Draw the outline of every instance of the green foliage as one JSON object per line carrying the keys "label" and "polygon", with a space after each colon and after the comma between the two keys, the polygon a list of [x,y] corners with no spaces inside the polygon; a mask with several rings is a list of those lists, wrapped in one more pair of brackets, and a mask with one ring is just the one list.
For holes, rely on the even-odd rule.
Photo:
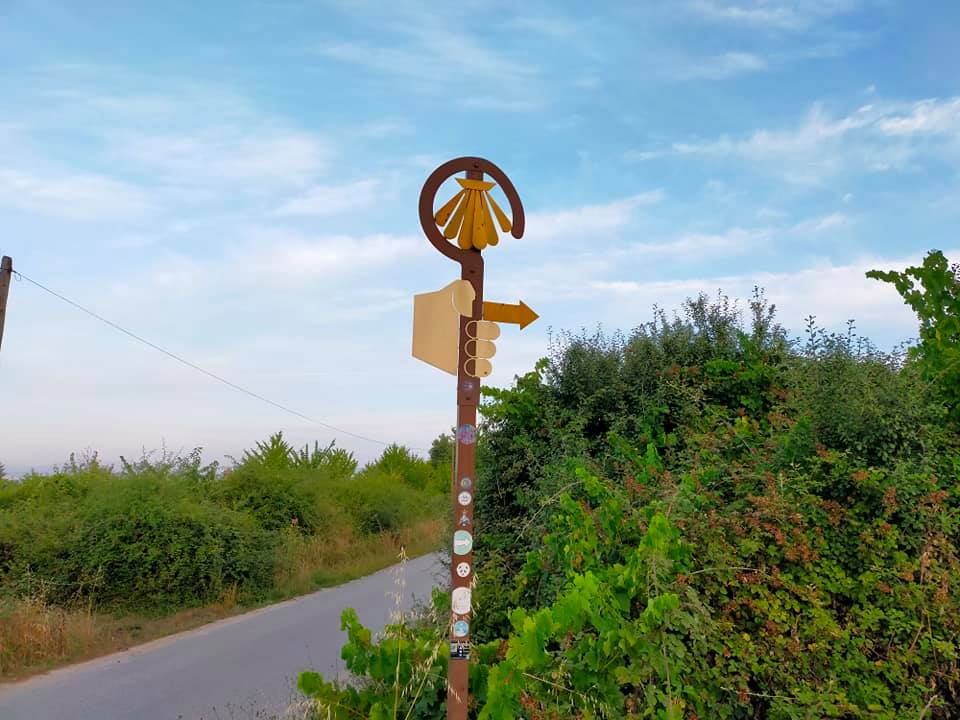
{"label": "green foliage", "polygon": [[338,484],[331,489],[333,496],[359,532],[369,534],[384,532],[394,532],[418,519],[432,515],[438,515],[445,506],[445,499],[437,495],[429,495],[398,480],[396,476],[377,469],[366,469],[355,478]]}
{"label": "green foliage", "polygon": [[376,466],[358,473],[354,456],[333,446],[312,445],[296,451],[277,433],[247,452],[230,468],[202,464],[199,448],[186,455],[152,454],[133,462],[121,457],[120,470],[101,464],[95,454],[78,460],[72,455],[68,463],[48,474],[31,473],[18,481],[0,481],[0,594],[29,596],[39,592],[53,603],[81,601],[117,607],[163,610],[212,602],[237,589],[242,598],[261,598],[271,589],[288,536],[327,538],[335,533],[351,537],[355,527],[365,534],[400,531],[420,519],[441,514],[441,501],[415,473],[432,467],[395,445]]}
{"label": "green foliage", "polygon": [[[948,720],[960,704],[960,445],[941,407],[952,407],[950,353],[927,360],[930,350],[883,354],[853,332],[827,334],[810,321],[806,343],[788,342],[771,306],[757,292],[744,322],[734,302],[700,296],[670,320],[662,311],[627,337],[588,333],[561,336],[544,360],[510,388],[485,390],[484,425],[479,444],[474,606],[471,716],[483,718],[623,718],[769,720],[844,718]],[[410,637],[430,648],[445,642],[446,625],[395,626],[379,644],[355,627],[344,656],[370,658],[348,664],[358,683],[334,686],[310,675],[323,718],[336,701],[341,717],[404,717],[416,683],[406,670],[388,677],[387,657],[408,657],[396,638]],[[939,260],[915,303],[941,333],[927,334],[941,350],[960,338],[946,318],[960,316]],[[439,692],[420,716],[440,719],[445,712]]]}
{"label": "green foliage", "polygon": [[445,492],[449,487],[449,474],[443,475],[436,464],[422,459],[412,454],[407,448],[394,444],[386,447],[378,460],[365,467],[361,475],[368,473],[387,475],[417,490],[428,490],[434,492]]}
{"label": "green foliage", "polygon": [[893,284],[904,300],[918,315],[920,344],[911,349],[911,355],[918,363],[925,380],[936,384],[944,404],[954,419],[960,418],[960,276],[957,265],[950,265],[941,251],[935,250],[928,253],[921,266],[911,266],[901,272],[872,270],[867,273],[867,277]]}

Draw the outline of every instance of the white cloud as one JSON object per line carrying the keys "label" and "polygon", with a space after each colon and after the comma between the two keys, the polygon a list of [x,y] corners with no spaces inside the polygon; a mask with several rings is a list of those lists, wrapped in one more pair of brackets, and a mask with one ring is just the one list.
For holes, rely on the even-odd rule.
{"label": "white cloud", "polygon": [[677,141],[666,147],[629,151],[623,155],[627,161],[646,161],[668,156],[735,157],[745,161],[749,166],[770,172],[789,182],[801,184],[818,184],[829,178],[846,173],[883,172],[907,168],[920,152],[949,149],[956,153],[957,147],[949,144],[936,148],[919,140],[946,136],[947,144],[960,136],[960,98],[946,98],[908,104],[900,102],[876,102],[865,105],[846,115],[831,117],[820,103],[814,104],[797,127],[782,129],[759,129],[744,137],[721,136],[717,138]]}
{"label": "white cloud", "polygon": [[806,29],[819,20],[855,11],[862,3],[857,0],[804,0],[800,2],[786,2],[782,0],[743,0],[736,5],[722,0],[691,0],[687,5],[688,10],[702,20],[711,22],[788,31],[798,31]]}
{"label": "white cloud", "polygon": [[380,187],[379,180],[362,180],[350,184],[337,186],[325,185],[317,185],[308,189],[300,195],[282,204],[275,213],[282,216],[322,216],[333,215],[371,206],[375,203]]}
{"label": "white cloud", "polygon": [[741,254],[750,250],[756,249],[771,238],[771,231],[766,229],[747,229],[736,227],[721,233],[688,233],[669,241],[654,243],[637,243],[630,246],[628,250],[629,254],[650,258],[669,258],[676,261],[700,260],[711,257]]}
{"label": "white cloud", "polygon": [[814,218],[795,224],[791,229],[792,232],[799,234],[819,233],[834,228],[845,226],[851,224],[852,220],[848,215],[839,212],[835,212],[822,217]]}
{"label": "white cloud", "polygon": [[[315,51],[323,57],[358,66],[380,75],[402,79],[406,88],[426,94],[447,96],[453,81],[471,91],[457,100],[461,107],[481,107],[487,109],[518,111],[538,109],[544,104],[542,83],[536,82],[540,74],[536,65],[513,58],[503,51],[485,44],[473,34],[457,31],[454,24],[439,24],[436,17],[427,16],[420,22],[401,22],[393,25],[398,37],[393,44],[341,40],[320,45]],[[473,104],[469,103],[469,98],[482,98]],[[468,26],[467,18],[460,18]]]}
{"label": "white cloud", "polygon": [[72,220],[90,221],[123,219],[141,216],[149,210],[150,204],[145,194],[136,186],[114,179],[98,175],[80,173],[40,174],[12,168],[0,168],[0,204],[20,209]]}
{"label": "white cloud", "polygon": [[676,75],[682,78],[724,79],[747,73],[763,71],[769,67],[766,59],[753,53],[737,52],[728,52],[723,54],[706,58],[695,63],[690,63],[687,67],[676,69]]}
{"label": "white cloud", "polygon": [[552,38],[564,38],[572,36],[578,32],[579,24],[569,19],[557,16],[521,16],[511,20],[509,25],[518,30],[532,32]]}
{"label": "white cloud", "polygon": [[882,120],[879,125],[882,132],[889,135],[949,134],[960,135],[960,97],[945,101],[940,101],[936,99],[925,100],[914,103],[909,112],[902,114],[896,114]]}
{"label": "white cloud", "polygon": [[414,133],[414,127],[409,121],[403,120],[383,120],[365,124],[361,129],[362,134],[377,139],[399,135],[406,135]]}
{"label": "white cloud", "polygon": [[[617,300],[626,309],[621,322],[636,322],[635,309],[638,305],[678,308],[685,298],[701,292],[712,293],[719,289],[733,297],[748,298],[756,285],[764,288],[768,299],[777,306],[779,321],[792,332],[799,335],[807,316],[815,315],[820,326],[839,329],[848,319],[855,319],[859,330],[867,337],[886,337],[893,341],[914,337],[917,327],[916,318],[890,285],[865,278],[865,271],[873,269],[901,268],[921,262],[919,256],[892,258],[865,257],[853,262],[838,265],[827,262],[793,272],[757,272],[723,276],[647,282],[611,278],[594,280],[587,285],[595,297],[604,295]],[[960,250],[944,251],[950,257],[960,256]]]}
{"label": "white cloud", "polygon": [[583,206],[570,210],[533,212],[526,217],[527,232],[525,237],[537,241],[543,240],[580,239],[590,238],[615,232],[629,224],[638,208],[656,204],[662,200],[664,194],[659,190],[653,190],[607,203]]}
{"label": "white cloud", "polygon": [[438,33],[433,33],[424,28],[406,27],[401,29],[406,43],[392,46],[344,41],[322,45],[316,50],[319,54],[332,59],[361,66],[380,73],[408,78],[422,88],[432,88],[437,92],[446,92],[449,85],[437,81],[437,68],[443,68],[446,76],[458,78],[461,82],[467,78],[492,80],[496,79],[501,83],[504,77],[518,80],[536,75],[536,69],[531,65],[511,59],[504,54],[481,43],[473,37],[450,28]]}
{"label": "white cloud", "polygon": [[148,134],[128,132],[119,143],[118,152],[125,159],[143,167],[160,172],[168,182],[187,184],[221,182],[244,184],[252,188],[303,183],[325,168],[332,150],[326,142],[310,133],[291,130],[275,130],[231,128],[215,129],[208,128],[187,134]]}
{"label": "white cloud", "polygon": [[[261,252],[259,247],[253,251],[247,251],[232,260],[235,265],[248,268],[250,272],[261,274],[265,279],[281,282],[301,282],[319,277],[358,271],[373,265],[384,265],[402,258],[425,254],[429,246],[421,237],[380,234],[357,237],[339,235],[310,238],[285,237],[285,233],[273,232],[262,238],[259,246],[267,245],[270,249],[268,253]],[[275,236],[278,241],[264,243],[265,238]]]}

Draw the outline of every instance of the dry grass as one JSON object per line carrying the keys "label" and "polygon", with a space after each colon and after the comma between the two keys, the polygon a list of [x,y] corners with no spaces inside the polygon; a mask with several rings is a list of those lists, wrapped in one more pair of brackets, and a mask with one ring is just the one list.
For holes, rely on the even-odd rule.
{"label": "dry grass", "polygon": [[[246,611],[255,606],[241,604],[236,586],[226,589],[219,603],[183,610],[160,617],[133,615],[118,616],[86,607],[67,609],[51,605],[41,596],[0,603],[0,680],[15,680],[56,667],[97,657]],[[310,538],[291,531],[281,545],[275,589],[270,601],[287,598],[363,576],[395,563],[402,548],[409,558],[424,554],[438,548],[445,525],[441,519],[423,520],[398,533],[363,537],[344,531],[332,537]]]}
{"label": "dry grass", "polygon": [[428,518],[396,533],[384,533],[372,536],[359,537],[347,528],[332,536],[318,537],[306,537],[291,529],[284,539],[278,562],[278,569],[275,586],[281,595],[291,596],[336,584],[371,573],[395,563],[402,548],[408,557],[416,557],[439,547],[445,526],[444,520]]}

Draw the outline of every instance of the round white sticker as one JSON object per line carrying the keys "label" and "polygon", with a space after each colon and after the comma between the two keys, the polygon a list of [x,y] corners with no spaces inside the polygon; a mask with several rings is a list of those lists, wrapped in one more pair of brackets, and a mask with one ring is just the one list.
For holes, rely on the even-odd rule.
{"label": "round white sticker", "polygon": [[471,571],[469,563],[465,562],[461,562],[457,564],[456,569],[457,575],[462,578],[468,577]]}
{"label": "round white sticker", "polygon": [[453,612],[459,615],[464,615],[470,613],[471,601],[471,589],[464,587],[458,587],[453,590],[451,602]]}
{"label": "round white sticker", "polygon": [[458,501],[462,506],[466,506],[470,504],[472,497],[471,493],[466,491],[462,491],[458,496]]}

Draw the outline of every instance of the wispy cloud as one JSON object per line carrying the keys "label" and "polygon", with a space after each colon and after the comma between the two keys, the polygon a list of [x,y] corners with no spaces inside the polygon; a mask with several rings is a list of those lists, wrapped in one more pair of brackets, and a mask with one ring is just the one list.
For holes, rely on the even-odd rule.
{"label": "wispy cloud", "polygon": [[[859,327],[868,334],[881,330],[885,333],[896,333],[903,339],[914,337],[916,330],[916,319],[895,291],[887,285],[865,278],[865,271],[876,268],[901,267],[920,261],[918,256],[895,258],[864,257],[850,263],[836,264],[827,261],[792,272],[750,272],[742,274],[660,281],[636,281],[624,278],[593,279],[586,288],[593,293],[630,302],[624,306],[632,311],[637,305],[678,307],[685,298],[700,292],[710,293],[720,289],[734,297],[749,297],[754,286],[765,288],[767,298],[777,306],[779,319],[791,331],[799,333],[807,316],[815,315],[820,324],[827,327],[839,327],[849,319],[855,319]],[[958,251],[947,251],[948,256],[956,256]]]}
{"label": "wispy cloud", "polygon": [[414,131],[414,127],[409,121],[403,120],[392,120],[388,119],[367,123],[361,129],[361,133],[366,136],[373,138],[382,138],[395,136],[412,134]]}
{"label": "wispy cloud", "polygon": [[674,73],[680,79],[725,79],[744,74],[763,71],[769,69],[769,64],[766,59],[756,54],[743,52],[728,52],[723,54],[702,59],[679,64]]}
{"label": "wispy cloud", "polygon": [[960,136],[960,98],[926,100],[920,103],[877,102],[862,106],[850,114],[836,118],[830,116],[821,104],[814,104],[798,127],[783,129],[760,129],[744,137],[723,136],[706,140],[677,141],[667,147],[628,151],[623,158],[632,161],[647,161],[669,156],[736,157],[793,183],[816,184],[830,177],[847,172],[880,172],[905,168],[919,152],[932,149],[918,142],[925,137],[945,137],[951,140]]}
{"label": "wispy cloud", "polygon": [[880,121],[879,128],[885,134],[895,136],[926,135],[946,134],[960,137],[960,98],[953,98],[945,101],[930,99],[917,102],[906,112],[892,114]]}
{"label": "wispy cloud", "polygon": [[525,237],[535,241],[556,240],[567,238],[584,238],[613,233],[629,224],[638,208],[657,204],[663,199],[662,190],[653,190],[606,203],[583,206],[570,210],[533,212],[529,214],[526,222],[528,231]]}
{"label": "wispy cloud", "polygon": [[703,260],[711,257],[737,255],[757,248],[770,240],[772,233],[769,229],[749,229],[735,227],[720,233],[688,233],[664,242],[638,243],[631,245],[627,252],[631,255],[641,256],[647,258],[669,258],[673,260],[685,262],[692,259]]}
{"label": "wispy cloud", "polygon": [[399,23],[394,25],[395,37],[391,44],[344,40],[322,44],[314,49],[322,57],[357,66],[379,75],[403,79],[408,88],[426,94],[446,94],[450,83],[438,81],[438,69],[442,69],[443,77],[453,78],[473,90],[468,97],[499,99],[496,107],[535,109],[542,107],[544,100],[542,87],[534,81],[540,76],[539,68],[532,64],[513,58],[505,51],[493,48],[475,35],[449,28]]}
{"label": "wispy cloud", "polygon": [[99,175],[79,173],[41,174],[18,169],[0,167],[0,204],[44,215],[73,220],[87,221],[124,219],[138,217],[147,212],[150,206],[147,196],[139,187],[114,179]]}
{"label": "wispy cloud", "polygon": [[282,204],[275,213],[279,216],[326,216],[371,206],[375,203],[380,186],[379,181],[370,179],[339,186],[325,185],[317,185],[308,189],[300,195]]}
{"label": "wispy cloud", "polygon": [[576,21],[556,15],[546,16],[519,16],[510,21],[510,26],[517,30],[535,33],[552,38],[565,38],[576,34],[580,26]]}
{"label": "wispy cloud", "polygon": [[850,225],[853,221],[849,215],[839,212],[835,212],[824,216],[803,221],[794,225],[791,229],[792,232],[799,234],[817,234],[832,229]]}
{"label": "wispy cloud", "polygon": [[293,185],[303,183],[324,169],[331,154],[331,145],[312,134],[298,131],[242,129],[233,128],[221,130],[202,129],[190,134],[148,134],[129,132],[119,142],[117,150],[120,157],[141,167],[159,172],[167,182],[190,184],[218,182],[239,183],[262,187],[266,184]]}
{"label": "wispy cloud", "polygon": [[[246,251],[231,260],[238,267],[255,266],[268,280],[283,283],[302,282],[333,274],[352,273],[376,265],[380,266],[392,263],[402,258],[426,254],[428,245],[419,237],[379,234],[357,237],[345,235],[324,236],[315,238],[287,236],[278,231],[268,233],[278,239],[269,243],[270,252],[264,254],[258,249]],[[263,237],[258,245],[263,245]]]}
{"label": "wispy cloud", "polygon": [[691,0],[686,5],[688,12],[704,21],[756,28],[762,28],[786,31],[801,31],[823,19],[856,11],[863,3],[858,0],[805,0],[801,2],[788,2],[781,0],[742,0],[736,3],[732,3],[721,0]]}

